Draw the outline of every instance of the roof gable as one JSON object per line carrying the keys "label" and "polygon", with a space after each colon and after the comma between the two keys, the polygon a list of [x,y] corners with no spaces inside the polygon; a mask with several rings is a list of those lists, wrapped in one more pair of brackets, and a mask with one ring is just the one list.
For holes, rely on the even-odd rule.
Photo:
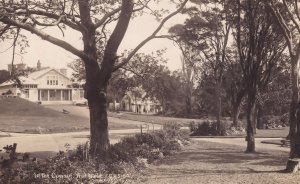
{"label": "roof gable", "polygon": [[48,68],[46,69],[37,71],[32,73],[28,75],[28,77],[34,79],[34,80],[40,78],[49,73],[53,71],[58,74],[67,79],[70,80],[68,77],[59,71],[55,69]]}

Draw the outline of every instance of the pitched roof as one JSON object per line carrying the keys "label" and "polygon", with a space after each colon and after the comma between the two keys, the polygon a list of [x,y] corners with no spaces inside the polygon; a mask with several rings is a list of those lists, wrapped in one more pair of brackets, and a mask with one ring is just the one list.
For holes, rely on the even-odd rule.
{"label": "pitched roof", "polygon": [[46,68],[44,69],[30,73],[28,76],[28,78],[34,79],[34,80],[40,77],[53,70],[54,71],[58,73],[64,77],[69,79],[66,75],[62,73],[58,70],[51,68]]}
{"label": "pitched roof", "polygon": [[52,70],[51,68],[48,68],[44,69],[33,72],[28,75],[28,79],[29,78],[35,79],[38,78],[46,73],[47,73]]}
{"label": "pitched roof", "polygon": [[[37,84],[35,81],[30,78],[22,76],[20,77],[19,78],[20,82],[21,80],[21,84],[26,85],[33,84]],[[5,81],[4,83],[0,84],[0,86],[7,86],[12,85],[16,83],[15,81],[10,79],[10,80]]]}

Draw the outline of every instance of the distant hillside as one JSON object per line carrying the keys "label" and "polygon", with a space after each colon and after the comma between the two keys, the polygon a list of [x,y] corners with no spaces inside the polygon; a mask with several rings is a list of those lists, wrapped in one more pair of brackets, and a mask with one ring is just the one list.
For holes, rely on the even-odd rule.
{"label": "distant hillside", "polygon": [[16,97],[16,98],[11,97],[9,98],[4,97],[0,97],[0,117],[1,115],[14,116],[44,116],[48,117],[55,116],[62,116],[63,114],[58,112],[51,109],[46,108],[41,105]]}

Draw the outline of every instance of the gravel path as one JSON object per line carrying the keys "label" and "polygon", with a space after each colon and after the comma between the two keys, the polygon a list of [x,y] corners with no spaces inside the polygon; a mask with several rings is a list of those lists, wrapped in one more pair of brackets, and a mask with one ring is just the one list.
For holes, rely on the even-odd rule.
{"label": "gravel path", "polygon": [[[65,144],[67,143],[71,145],[70,148],[74,148],[77,144],[88,142],[89,132],[85,131],[86,132],[71,132],[65,133],[43,134],[35,134],[13,133],[7,133],[11,136],[7,137],[0,137],[0,148],[4,147],[5,145],[10,144],[16,143],[18,144],[17,148],[17,152],[57,152],[65,149]],[[121,137],[131,134],[139,133],[142,130],[138,129],[129,129],[125,130],[109,130],[110,138],[110,143],[114,144],[119,141]],[[157,126],[153,129],[159,129],[162,127]]]}
{"label": "gravel path", "polygon": [[199,184],[240,184],[244,183],[263,184],[284,184],[289,183],[300,184],[300,174],[288,174],[279,172],[285,168],[286,161],[288,157],[288,149],[278,150],[275,145],[266,148],[263,144],[257,144],[257,148],[258,152],[254,154],[245,154],[245,141],[243,146],[237,145],[241,143],[241,141],[236,139],[223,139],[223,141],[217,139],[201,140],[198,139],[192,144],[188,146],[181,152],[169,158],[167,158],[155,165],[151,165],[148,172],[150,178],[144,183],[151,184]]}

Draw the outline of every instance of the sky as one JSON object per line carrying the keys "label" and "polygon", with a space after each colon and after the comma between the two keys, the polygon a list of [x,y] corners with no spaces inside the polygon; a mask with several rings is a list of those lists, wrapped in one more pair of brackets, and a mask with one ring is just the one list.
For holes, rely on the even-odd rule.
{"label": "sky", "polygon": [[[26,50],[27,53],[22,55],[22,57],[18,55],[15,56],[15,63],[24,63],[30,67],[35,67],[38,60],[40,60],[43,66],[47,66],[55,68],[67,68],[67,64],[75,60],[77,57],[69,52],[61,48],[41,39],[33,34],[32,34],[22,29],[22,33],[26,34],[30,46]],[[119,48],[119,53],[126,49],[126,50],[130,50],[134,48],[143,40],[153,32],[159,24],[154,17],[145,14],[141,16],[133,19],[130,23],[124,39]],[[168,59],[167,66],[172,70],[181,69],[181,53],[179,49],[172,41],[165,39],[156,39],[147,43],[139,52],[150,53],[160,49],[166,48],[165,58]],[[81,35],[79,32],[67,30],[64,38],[58,28],[52,28],[47,32],[54,36],[64,40],[70,43],[78,49],[82,49]],[[11,45],[11,42],[0,43],[0,69],[7,69],[7,64],[11,63],[12,57],[12,48],[8,49]],[[170,19],[164,26],[159,34],[166,34],[168,29],[172,26],[179,23],[183,23],[185,19],[184,15],[178,14]],[[166,0],[161,7],[165,8],[169,5]]]}

